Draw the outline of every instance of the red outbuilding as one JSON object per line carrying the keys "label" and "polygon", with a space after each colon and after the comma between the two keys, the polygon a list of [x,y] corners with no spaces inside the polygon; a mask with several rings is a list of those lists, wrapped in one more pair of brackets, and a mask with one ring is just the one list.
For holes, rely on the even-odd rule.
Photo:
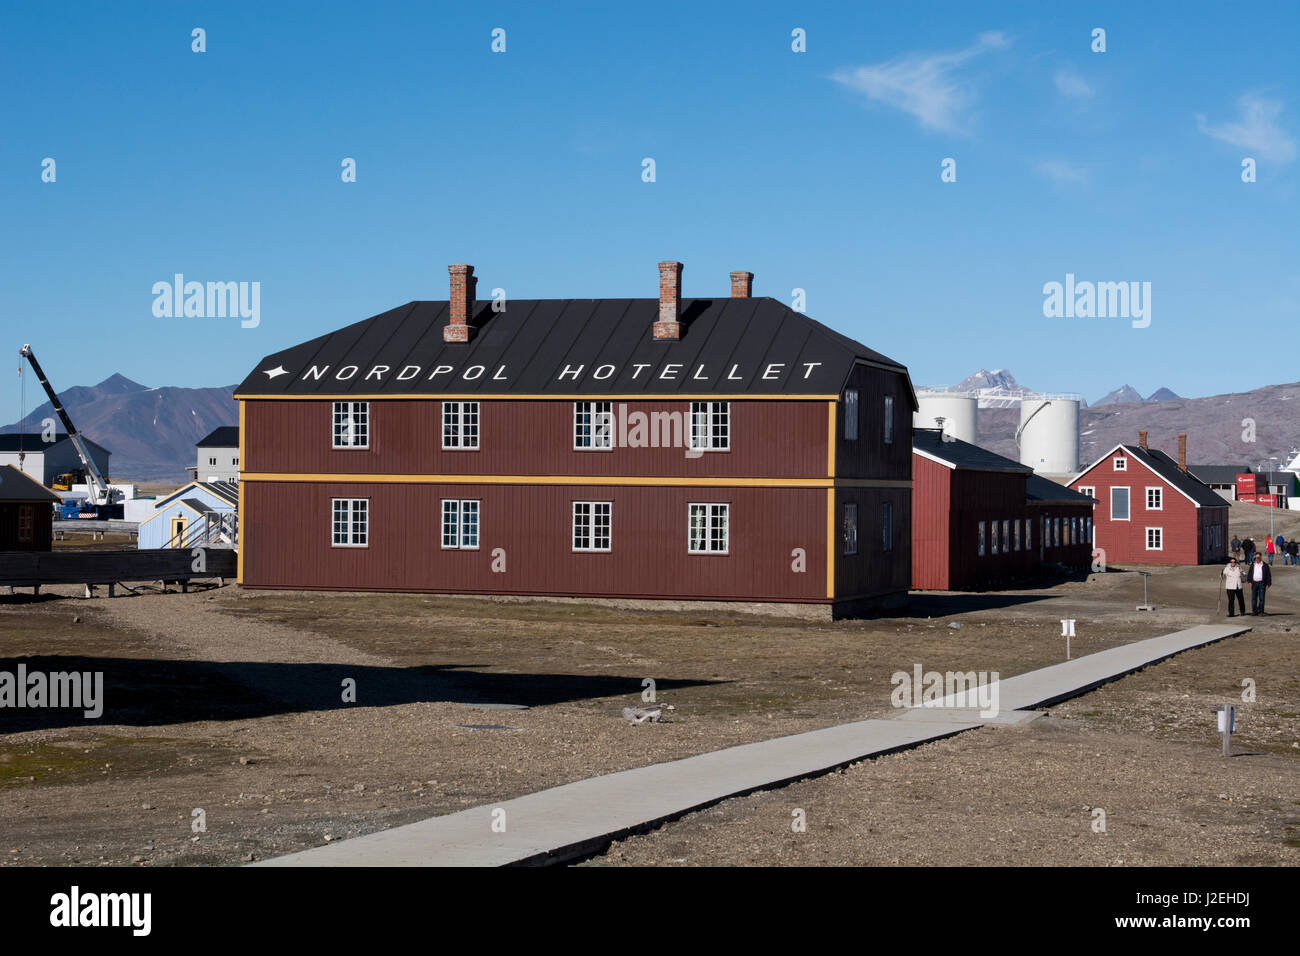
{"label": "red outbuilding", "polygon": [[53,505],[61,501],[60,497],[11,465],[0,466],[0,551],[51,551],[52,545]]}
{"label": "red outbuilding", "polygon": [[1033,473],[1029,467],[933,429],[917,429],[913,431],[912,588],[919,590],[963,590],[1003,586],[1037,575],[1046,564],[1078,569],[1087,567],[1092,552],[1088,541],[1093,500]]}
{"label": "red outbuilding", "polygon": [[1071,488],[1097,499],[1095,544],[1106,562],[1173,565],[1224,562],[1227,558],[1229,503],[1188,471],[1186,463],[1186,434],[1179,434],[1179,457],[1176,461],[1161,451],[1147,448],[1147,432],[1141,431],[1137,445],[1118,444],[1069,483]]}

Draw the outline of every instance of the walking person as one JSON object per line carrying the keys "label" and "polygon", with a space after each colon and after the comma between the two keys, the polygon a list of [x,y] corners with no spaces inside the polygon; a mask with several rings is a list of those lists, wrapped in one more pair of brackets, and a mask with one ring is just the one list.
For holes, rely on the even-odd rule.
{"label": "walking person", "polygon": [[1268,562],[1271,566],[1274,562],[1275,548],[1273,536],[1266,536],[1266,540],[1265,544]]}
{"label": "walking person", "polygon": [[1248,574],[1251,585],[1252,603],[1252,615],[1263,615],[1265,611],[1266,590],[1271,584],[1271,569],[1263,560],[1263,553],[1255,552],[1253,564],[1249,566]]}
{"label": "walking person", "polygon": [[1300,565],[1300,543],[1293,539],[1287,541],[1288,554],[1292,565]]}
{"label": "walking person", "polygon": [[1247,566],[1253,565],[1253,559],[1255,548],[1252,538],[1248,537],[1243,540],[1242,545],[1244,556],[1244,561]]}
{"label": "walking person", "polygon": [[1282,556],[1282,560],[1284,565],[1289,563],[1289,553],[1286,549],[1288,542],[1284,535],[1280,533],[1276,537],[1274,542],[1276,551]]}
{"label": "walking person", "polygon": [[1234,617],[1234,598],[1238,605],[1242,616],[1246,615],[1243,590],[1243,570],[1238,564],[1237,559],[1233,556],[1221,574],[1227,594],[1228,612],[1228,617]]}
{"label": "walking person", "polygon": [[1239,558],[1242,542],[1238,536],[1234,535],[1230,543],[1233,558]]}

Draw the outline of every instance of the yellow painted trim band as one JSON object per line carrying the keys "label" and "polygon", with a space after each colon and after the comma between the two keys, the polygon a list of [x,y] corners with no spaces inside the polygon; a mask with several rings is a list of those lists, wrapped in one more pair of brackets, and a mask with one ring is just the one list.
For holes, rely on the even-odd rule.
{"label": "yellow painted trim band", "polygon": [[[238,488],[238,497],[236,523],[237,540],[236,555],[237,568],[236,583],[243,584],[243,577],[244,563],[242,557],[244,550],[244,524],[245,504],[243,483],[241,479]],[[245,462],[246,439],[245,414],[245,402],[239,401],[239,474],[242,479]]]}
{"label": "yellow painted trim band", "polygon": [[453,393],[419,393],[415,394],[288,394],[281,395],[234,394],[236,400],[296,401],[421,400],[431,401],[454,400],[564,401],[703,401],[707,400],[752,401],[776,400],[793,401],[833,401],[837,396],[808,394],[733,394],[717,393],[695,394],[607,394],[595,393],[562,395],[518,393],[513,394]]}
{"label": "yellow painted trim band", "polygon": [[736,477],[700,478],[670,476],[656,477],[628,476],[474,475],[328,474],[258,473],[241,473],[240,487],[249,482],[304,482],[429,484],[605,485],[667,487],[760,487],[831,488],[831,479],[815,478],[740,478]]}
{"label": "yellow painted trim band", "polygon": [[833,598],[835,586],[835,534],[834,530],[835,520],[835,491],[832,487],[827,489],[826,532],[826,598]]}
{"label": "yellow painted trim band", "polygon": [[828,457],[827,472],[828,476],[833,478],[835,474],[836,454],[836,402],[832,401],[828,403],[828,446],[827,453]]}

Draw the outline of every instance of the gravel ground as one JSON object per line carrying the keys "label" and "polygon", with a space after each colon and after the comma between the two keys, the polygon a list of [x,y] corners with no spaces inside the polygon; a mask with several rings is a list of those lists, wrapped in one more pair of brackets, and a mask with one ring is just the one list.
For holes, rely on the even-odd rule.
{"label": "gravel ground", "polygon": [[[910,617],[817,624],[752,616],[612,611],[589,605],[525,604],[423,596],[220,591],[99,599],[0,599],[0,667],[104,670],[107,713],[97,722],[51,710],[0,713],[0,863],[237,864],[605,773],[889,712],[890,673],[921,663],[926,669],[997,670],[1004,676],[1053,663],[1063,657],[1059,618],[1077,617],[1076,655],[1206,621],[1217,568],[1164,571],[1151,580],[1157,614],[1134,613],[1141,585],[1136,575],[1115,573],[1013,593],[916,596]],[[1156,745],[1139,719],[1081,718],[1082,732],[1098,735],[1097,752]],[[618,716],[624,706],[639,704],[642,678],[658,680],[659,701],[671,706],[660,725],[631,726]],[[975,748],[977,740],[1032,740],[1049,727],[986,730],[887,760],[905,761],[940,748]],[[1281,644],[1251,644],[1235,674],[1297,666],[1279,659]],[[1014,753],[1009,767],[989,777],[1023,813],[1033,783],[1016,781]],[[1260,634],[1289,641],[1290,613],[1279,605],[1277,616],[1252,620]],[[1296,736],[1293,717],[1277,713],[1277,751],[1264,759],[1295,763],[1282,743]],[[761,841],[740,861],[780,862],[763,855]],[[356,680],[356,704],[341,701],[346,679]],[[655,840],[692,825],[689,819],[642,839]],[[1279,569],[1283,595],[1300,580]],[[206,831],[193,832],[194,810],[205,815]],[[839,776],[798,786],[831,786]],[[1069,792],[1051,782],[1052,800]],[[730,859],[720,847],[709,862]]]}

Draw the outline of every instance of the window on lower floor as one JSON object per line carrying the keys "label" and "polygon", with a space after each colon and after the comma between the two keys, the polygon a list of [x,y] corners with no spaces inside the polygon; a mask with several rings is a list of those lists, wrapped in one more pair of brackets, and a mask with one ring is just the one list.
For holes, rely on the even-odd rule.
{"label": "window on lower floor", "polygon": [[332,499],[332,545],[336,547],[368,547],[368,499],[337,499]]}
{"label": "window on lower floor", "polygon": [[25,543],[34,541],[34,505],[19,505],[17,517],[17,541]]}
{"label": "window on lower floor", "polygon": [[471,550],[479,548],[479,531],[480,501],[475,500],[442,499],[442,549],[467,549]]}
{"label": "window on lower floor", "polygon": [[1061,543],[1061,519],[1058,517],[1052,519],[1052,545],[1055,547],[1059,547]]}
{"label": "window on lower floor", "polygon": [[1110,514],[1110,520],[1129,520],[1129,487],[1111,487],[1110,503],[1111,507]]}
{"label": "window on lower floor", "polygon": [[688,552],[706,554],[706,553],[723,554],[728,553],[729,541],[729,504],[691,503],[688,507]]}
{"label": "window on lower floor", "polygon": [[844,503],[843,508],[842,532],[843,546],[843,554],[847,556],[856,555],[858,551],[858,507],[856,503]]}
{"label": "window on lower floor", "polygon": [[1019,519],[1016,519],[1013,523],[1013,550],[1017,551],[1021,551],[1021,523]]}
{"label": "window on lower floor", "polygon": [[1009,520],[1005,519],[1002,522],[1002,549],[1003,553],[1010,553],[1010,543]]}
{"label": "window on lower floor", "polygon": [[886,502],[882,504],[882,538],[883,550],[887,552],[892,552],[892,502]]}
{"label": "window on lower floor", "polygon": [[1025,550],[1032,550],[1032,519],[1028,518],[1024,518],[1024,534],[1025,538],[1024,543]]}
{"label": "window on lower floor", "polygon": [[574,551],[611,551],[612,511],[612,503],[596,501],[574,501],[572,512],[572,546]]}
{"label": "window on lower floor", "polygon": [[1163,550],[1163,533],[1162,528],[1157,527],[1153,528],[1146,528],[1146,550]]}
{"label": "window on lower floor", "polygon": [[978,539],[977,542],[977,556],[984,556],[986,552],[986,522],[980,521],[977,528]]}

